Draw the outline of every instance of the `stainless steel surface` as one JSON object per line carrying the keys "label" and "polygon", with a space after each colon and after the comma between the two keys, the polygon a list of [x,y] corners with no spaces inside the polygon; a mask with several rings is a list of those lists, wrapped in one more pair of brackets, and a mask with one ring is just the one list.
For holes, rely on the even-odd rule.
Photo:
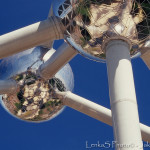
{"label": "stainless steel surface", "polygon": [[130,50],[131,57],[138,56],[137,54],[144,46],[147,40],[149,40],[150,28],[149,30],[150,22],[149,12],[150,10],[150,1],[148,0],[143,1],[133,0],[74,0],[55,0],[53,3],[54,16],[55,15],[62,19],[62,23],[66,29],[64,35],[67,42],[80,52],[84,56],[95,60],[104,62],[105,58],[105,52],[102,47],[106,40],[110,40],[115,37],[119,39],[122,38],[130,40],[132,47]]}
{"label": "stainless steel surface", "polygon": [[52,96],[57,91],[63,91],[72,90],[74,85],[74,81],[73,74],[71,68],[68,64],[61,69],[51,80],[45,80],[38,76],[37,71],[40,65],[49,58],[52,54],[53,49],[49,50],[41,47],[37,47],[25,51],[4,59],[0,60],[0,80],[12,79],[16,81],[18,87],[17,92],[9,94],[2,95],[1,103],[4,108],[12,115],[17,118],[25,121],[38,122],[46,121],[51,119],[58,115],[64,108],[60,100]]}
{"label": "stainless steel surface", "polygon": [[23,52],[19,53],[14,55],[0,60],[0,79],[3,80],[7,79],[12,78],[12,77],[27,71],[28,68],[32,66],[32,68],[34,68],[36,70],[42,62],[43,57],[48,51],[48,49],[46,49],[39,47],[35,47],[37,48],[32,48]]}

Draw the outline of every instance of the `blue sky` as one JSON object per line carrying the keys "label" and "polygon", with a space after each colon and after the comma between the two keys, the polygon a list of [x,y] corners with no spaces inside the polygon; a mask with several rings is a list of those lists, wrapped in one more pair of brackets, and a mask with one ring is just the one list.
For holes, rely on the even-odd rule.
{"label": "blue sky", "polygon": [[[67,107],[60,115],[51,121],[39,124],[27,123],[18,120],[9,115],[0,105],[0,150],[67,150],[86,150],[86,141],[93,144],[99,141],[102,143],[113,140],[113,131],[111,127],[72,109]],[[109,100],[109,95],[106,64],[97,63],[84,58],[78,54],[70,63],[74,73],[75,79],[75,84],[74,93],[91,100],[104,106],[110,109]],[[0,35],[39,21],[46,19],[48,14],[51,3],[51,0],[1,0],[0,5]],[[150,120],[149,115],[150,109],[150,72],[146,66],[140,58],[138,58],[132,61],[134,74],[135,84],[136,89],[140,120],[143,123],[150,126]],[[56,49],[62,41],[58,41],[54,44]]]}

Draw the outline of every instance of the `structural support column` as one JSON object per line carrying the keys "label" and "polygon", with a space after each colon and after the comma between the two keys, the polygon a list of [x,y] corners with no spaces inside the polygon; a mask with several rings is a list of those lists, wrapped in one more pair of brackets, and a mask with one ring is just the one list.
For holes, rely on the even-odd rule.
{"label": "structural support column", "polygon": [[137,105],[135,90],[134,84],[132,67],[131,63],[129,50],[130,48],[128,42],[121,40],[112,40],[107,43],[107,44],[105,48],[106,50],[106,54],[107,66],[108,74],[109,86],[110,100],[112,113],[112,117],[114,133],[116,143],[116,149],[119,150],[133,150],[142,148],[142,142],[140,128],[138,112]]}

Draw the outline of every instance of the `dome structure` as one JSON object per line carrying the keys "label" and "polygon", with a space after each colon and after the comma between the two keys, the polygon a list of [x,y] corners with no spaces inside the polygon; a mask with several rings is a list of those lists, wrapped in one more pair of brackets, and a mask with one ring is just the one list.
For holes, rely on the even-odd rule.
{"label": "dome structure", "polygon": [[49,80],[45,80],[38,75],[38,70],[39,66],[49,59],[55,51],[54,49],[49,50],[41,47],[36,47],[17,54],[1,60],[0,67],[0,80],[4,80],[11,79],[16,80],[18,88],[15,93],[1,95],[1,99],[0,100],[2,105],[6,110],[8,112],[13,116],[19,119],[30,122],[41,122],[49,120],[61,113],[64,107],[60,99],[56,98],[55,93],[57,91],[65,91],[72,90],[74,86],[74,79],[73,75],[72,70],[69,64],[66,64],[53,78]]}
{"label": "dome structure", "polygon": [[143,0],[145,1],[137,0],[58,0],[53,2],[53,6],[54,14],[55,15],[60,18],[63,25],[65,29],[64,35],[67,42],[76,49],[84,56],[97,61],[104,61],[106,56],[105,57],[105,52],[104,47],[106,42],[113,39],[121,39],[129,42],[131,46],[130,53],[132,57],[136,56],[138,52],[144,48],[149,41],[150,29],[150,4],[149,0]]}

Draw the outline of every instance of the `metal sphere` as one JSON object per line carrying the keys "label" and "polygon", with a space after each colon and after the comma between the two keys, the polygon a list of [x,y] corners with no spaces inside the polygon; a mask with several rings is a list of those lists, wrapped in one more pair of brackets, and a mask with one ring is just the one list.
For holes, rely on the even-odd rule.
{"label": "metal sphere", "polygon": [[52,79],[46,81],[40,77],[38,75],[37,71],[40,65],[44,62],[51,57],[55,50],[51,49],[52,50],[45,49],[41,47],[36,47],[25,51],[4,59],[0,60],[0,80],[11,79],[16,80],[18,87],[16,93],[10,94],[6,94],[2,95],[0,100],[2,105],[6,110],[8,112],[15,117],[22,120],[30,122],[41,122],[49,120],[61,113],[64,107],[60,99],[55,97],[55,91],[63,91],[72,90],[74,85],[74,79],[73,74],[71,68],[69,64],[65,65]]}
{"label": "metal sphere", "polygon": [[65,38],[68,43],[76,49],[83,55],[92,59],[99,61],[105,60],[105,52],[103,48],[106,41],[113,39],[121,39],[130,41],[131,45],[130,53],[132,57],[136,56],[139,50],[142,50],[146,46],[146,42],[150,40],[149,36],[150,34],[150,18],[149,14],[150,10],[150,4],[149,0],[142,1],[134,0],[58,0],[53,2],[53,7],[54,13],[57,17],[61,18],[62,23],[65,28]]}

